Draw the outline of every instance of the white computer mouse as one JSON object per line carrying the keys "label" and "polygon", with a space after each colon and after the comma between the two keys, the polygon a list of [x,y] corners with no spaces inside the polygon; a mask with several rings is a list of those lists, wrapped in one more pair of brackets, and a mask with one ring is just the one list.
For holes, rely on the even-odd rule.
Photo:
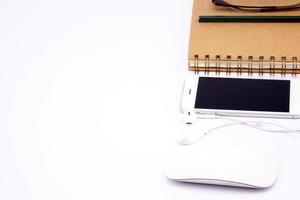
{"label": "white computer mouse", "polygon": [[271,186],[275,183],[277,177],[278,169],[276,162],[272,158],[255,151],[230,148],[213,150],[203,151],[195,152],[179,151],[166,159],[165,172],[168,178],[176,181],[218,185],[253,188],[267,188]]}

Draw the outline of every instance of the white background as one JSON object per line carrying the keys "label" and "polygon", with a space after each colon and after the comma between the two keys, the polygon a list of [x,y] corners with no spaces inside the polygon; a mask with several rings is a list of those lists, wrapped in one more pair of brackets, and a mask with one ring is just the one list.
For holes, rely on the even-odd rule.
{"label": "white background", "polygon": [[[43,1],[31,0],[25,1],[1,0],[0,8],[0,199],[8,200],[113,199],[231,199],[250,199],[263,200],[287,199],[291,200],[300,198],[300,164],[299,160],[300,140],[290,136],[271,134],[263,134],[243,127],[224,130],[210,136],[198,144],[204,148],[212,145],[245,146],[252,148],[262,148],[279,159],[281,166],[278,182],[269,190],[250,190],[211,186],[175,183],[164,178],[163,161],[173,147],[176,148],[174,137],[179,131],[180,120],[179,105],[182,86],[184,78],[187,74],[187,56],[192,0],[185,1],[157,0],[148,1],[142,0],[106,0],[61,0]],[[297,122],[288,122],[297,128]]]}

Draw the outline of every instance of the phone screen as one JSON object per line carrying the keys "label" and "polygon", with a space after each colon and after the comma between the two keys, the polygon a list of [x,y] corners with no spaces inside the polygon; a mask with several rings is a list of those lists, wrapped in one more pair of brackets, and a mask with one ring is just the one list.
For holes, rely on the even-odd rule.
{"label": "phone screen", "polygon": [[195,104],[195,108],[202,109],[211,109],[234,110],[256,111],[271,112],[290,112],[290,80],[276,80],[254,79],[217,78],[207,77],[200,77],[198,83],[198,87],[197,91]]}

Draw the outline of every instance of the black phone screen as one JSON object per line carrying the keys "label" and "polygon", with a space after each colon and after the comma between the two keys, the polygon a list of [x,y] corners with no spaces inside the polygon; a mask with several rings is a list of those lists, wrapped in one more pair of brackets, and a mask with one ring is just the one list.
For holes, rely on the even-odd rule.
{"label": "black phone screen", "polygon": [[200,77],[198,82],[198,86],[195,104],[195,108],[202,109],[210,109],[233,110],[257,111],[272,112],[290,112],[290,80],[276,80],[254,79],[225,78]]}

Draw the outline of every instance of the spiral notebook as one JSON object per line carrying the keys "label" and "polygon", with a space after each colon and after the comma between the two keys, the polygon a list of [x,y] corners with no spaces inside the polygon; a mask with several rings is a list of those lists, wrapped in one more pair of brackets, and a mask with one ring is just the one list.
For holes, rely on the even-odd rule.
{"label": "spiral notebook", "polygon": [[[230,16],[235,15],[249,15],[249,13],[227,9],[217,8],[212,4],[210,0],[194,0],[189,52],[189,69],[196,72],[215,73],[223,73],[228,74],[232,73],[245,74],[257,74],[262,75],[266,74],[271,75],[279,74],[283,75],[290,74],[295,76],[300,73],[300,23],[199,23],[199,15],[226,15]],[[257,13],[257,15],[291,15],[300,16],[300,11],[268,13]]]}

